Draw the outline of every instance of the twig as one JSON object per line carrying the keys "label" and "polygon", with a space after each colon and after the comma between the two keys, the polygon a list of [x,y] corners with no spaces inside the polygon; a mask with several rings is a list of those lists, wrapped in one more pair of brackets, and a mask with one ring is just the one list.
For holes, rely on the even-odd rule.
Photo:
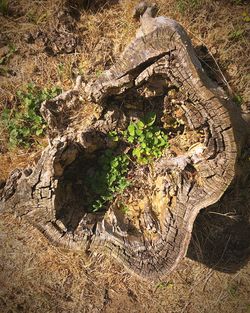
{"label": "twig", "polygon": [[[224,213],[224,214],[222,213],[211,211],[207,213],[210,214],[214,214],[219,215],[221,216],[230,218],[235,220],[239,220],[240,218],[240,216],[239,215],[235,215],[235,213],[233,212]],[[233,215],[230,215],[231,214]]]}

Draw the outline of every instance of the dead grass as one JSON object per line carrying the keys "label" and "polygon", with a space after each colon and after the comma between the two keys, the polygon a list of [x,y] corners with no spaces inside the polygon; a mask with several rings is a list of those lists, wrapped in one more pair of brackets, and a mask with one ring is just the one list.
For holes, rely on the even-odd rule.
{"label": "dead grass", "polygon": [[51,246],[39,233],[30,226],[5,214],[0,223],[1,231],[1,245],[0,249],[2,270],[0,276],[1,285],[0,298],[1,312],[115,312],[189,312],[193,313],[207,312],[244,313],[249,311],[249,266],[235,274],[231,275],[218,272],[208,268],[200,263],[196,263],[188,259],[184,260],[178,270],[165,281],[158,284],[140,281],[133,277],[116,264],[112,263],[108,257],[98,255],[91,258],[87,258],[80,254],[61,250]]}
{"label": "dead grass", "polygon": [[[243,313],[250,312],[250,286],[249,282],[250,266],[246,266],[235,274],[222,273],[186,258],[177,270],[165,281],[157,285],[140,281],[130,275],[107,257],[99,255],[92,258],[87,258],[80,254],[64,251],[51,246],[38,231],[6,214],[0,221],[0,304],[1,312],[94,312],[172,312]],[[138,25],[132,18],[132,11],[137,0],[114,2],[111,6],[107,4],[98,9],[87,11],[82,10],[77,25],[77,31],[81,40],[79,51],[68,55],[48,56],[38,44],[27,44],[23,39],[25,34],[37,32],[39,28],[49,31],[53,26],[56,16],[56,10],[62,7],[61,1],[33,1],[31,6],[29,0],[9,1],[16,14],[12,17],[0,17],[1,38],[0,43],[0,56],[8,44],[12,44],[18,49],[5,66],[16,74],[10,74],[0,77],[0,109],[15,105],[15,92],[24,85],[31,81],[42,87],[57,85],[67,90],[72,84],[77,73],[83,74],[85,80],[96,76],[114,63],[116,58],[133,36]],[[250,101],[249,64],[250,47],[249,42],[249,24],[243,21],[243,12],[250,14],[250,5],[234,5],[229,1],[202,0],[193,10],[189,7],[183,12],[178,11],[177,1],[169,0],[157,0],[160,9],[158,13],[178,20],[189,32],[195,45],[205,44],[213,54],[233,91],[242,96],[245,102]],[[34,158],[36,152],[28,152],[16,150],[2,154],[0,158],[0,179],[6,178],[11,169],[20,166],[24,166]],[[197,238],[193,242],[202,262],[204,242]],[[6,134],[2,133],[0,146],[7,139]],[[238,30],[243,30],[242,35],[233,34]]]}

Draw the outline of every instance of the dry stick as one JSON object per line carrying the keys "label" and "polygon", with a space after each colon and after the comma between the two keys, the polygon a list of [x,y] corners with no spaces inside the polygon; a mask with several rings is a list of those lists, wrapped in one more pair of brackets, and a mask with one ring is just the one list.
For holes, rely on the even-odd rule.
{"label": "dry stick", "polygon": [[[200,58],[198,59],[203,63],[208,67],[209,67],[210,70],[217,75],[218,71],[220,74],[220,71],[218,70],[216,70],[211,66],[204,60]],[[210,51],[207,55],[211,55]],[[224,83],[223,79],[222,82]]]}
{"label": "dry stick", "polygon": [[215,273],[213,269],[210,269],[210,270],[207,275],[205,281],[203,285],[202,291],[205,291],[205,289],[209,279],[211,278],[214,273]]}
{"label": "dry stick", "polygon": [[211,211],[207,213],[210,214],[214,214],[219,215],[225,217],[227,217],[234,220],[238,221],[240,219],[240,215],[236,215],[235,212],[230,212],[222,214],[224,213],[222,213]]}
{"label": "dry stick", "polygon": [[203,259],[203,255],[201,246],[200,242],[198,238],[198,236],[196,232],[194,232],[193,235],[195,236],[195,240],[194,242],[195,248],[197,248],[200,254],[200,258],[197,254],[197,253],[196,251],[197,258],[201,259],[199,258]]}
{"label": "dry stick", "polygon": [[222,254],[221,255],[220,259],[219,259],[213,267],[215,267],[219,264],[223,257],[225,253],[228,246],[229,242],[231,238],[231,235],[230,235],[227,241],[224,249]]}

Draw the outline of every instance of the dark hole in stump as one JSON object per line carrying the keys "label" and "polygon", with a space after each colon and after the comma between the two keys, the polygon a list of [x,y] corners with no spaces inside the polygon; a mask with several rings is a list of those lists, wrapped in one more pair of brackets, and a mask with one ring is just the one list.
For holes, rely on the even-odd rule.
{"label": "dark hole in stump", "polygon": [[99,211],[101,212],[92,213],[89,208],[90,202],[86,193],[86,181],[85,181],[88,168],[94,165],[98,156],[92,155],[91,157],[87,157],[82,153],[77,159],[66,168],[62,176],[58,181],[58,186],[56,192],[55,209],[56,207],[56,219],[60,220],[63,223],[67,230],[72,232],[76,229],[83,217],[86,217],[86,215],[91,215],[86,218],[92,220],[94,224],[104,216],[105,210]]}

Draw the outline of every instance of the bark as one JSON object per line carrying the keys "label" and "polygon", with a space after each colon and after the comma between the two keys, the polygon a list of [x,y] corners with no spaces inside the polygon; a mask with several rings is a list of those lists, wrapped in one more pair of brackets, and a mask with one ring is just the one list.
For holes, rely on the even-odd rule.
{"label": "bark", "polygon": [[[12,172],[2,192],[1,211],[13,212],[18,216],[28,221],[36,227],[55,244],[69,248],[92,252],[98,250],[114,256],[133,274],[156,280],[170,273],[185,255],[190,241],[194,221],[200,210],[218,201],[232,181],[236,174],[237,159],[250,136],[246,133],[247,123],[222,89],[208,78],[195,54],[189,38],[185,31],[176,21],[163,17],[153,18],[146,12],[141,20],[142,24],[135,37],[120,57],[117,63],[96,80],[83,85],[79,77],[75,88],[43,104],[41,111],[49,126],[49,144],[42,154],[40,160],[29,168]],[[164,99],[164,95],[170,86],[177,88],[182,95],[182,99],[177,103],[185,116],[188,129],[197,131],[202,130],[204,139],[202,143],[193,147],[183,154],[172,158],[163,157],[155,162],[156,176],[162,178],[158,193],[160,214],[154,215],[153,203],[147,203],[147,207],[139,217],[141,227],[153,236],[145,235],[144,231],[131,233],[129,223],[118,210],[109,209],[106,213],[89,213],[85,205],[82,189],[83,166],[87,153],[106,147],[107,143],[105,136],[110,129],[114,129],[125,122],[124,111],[110,105],[113,99],[125,99],[129,93],[140,94],[145,85],[151,91],[151,99]],[[98,113],[75,117],[71,114],[82,106],[97,108]]]}

